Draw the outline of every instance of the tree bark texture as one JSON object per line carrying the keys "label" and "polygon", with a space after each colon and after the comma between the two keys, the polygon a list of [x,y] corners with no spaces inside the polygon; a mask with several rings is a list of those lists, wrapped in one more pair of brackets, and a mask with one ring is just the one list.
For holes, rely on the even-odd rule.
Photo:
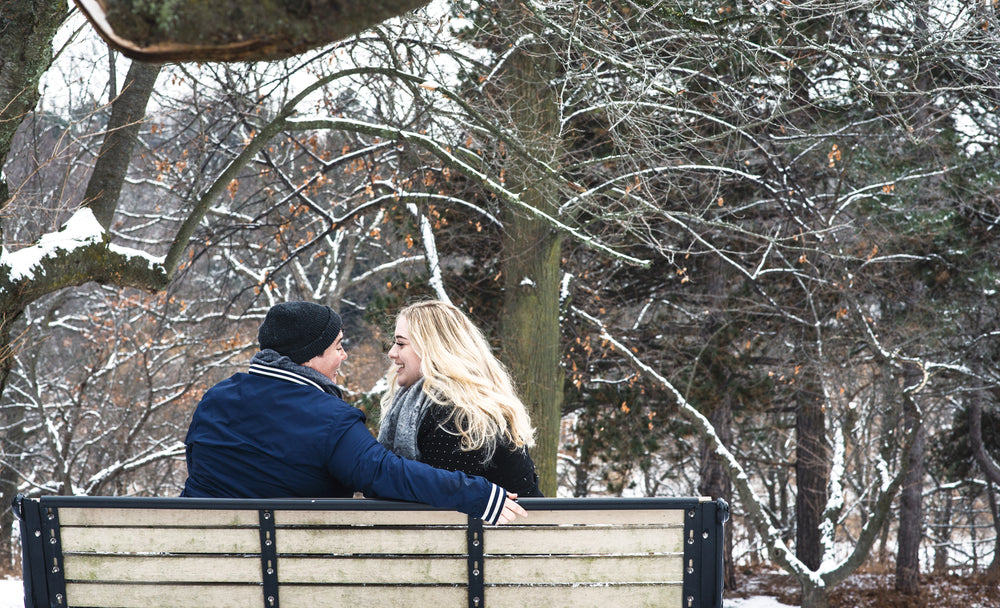
{"label": "tree bark texture", "polygon": [[[0,18],[0,168],[5,166],[14,135],[26,115],[33,110],[39,98],[38,84],[42,76],[49,67],[52,60],[52,39],[66,15],[66,3],[53,0],[5,0]],[[6,207],[10,195],[5,177],[0,173],[0,212]]]}
{"label": "tree bark texture", "polygon": [[996,585],[1000,580],[1000,513],[994,485],[988,480],[985,488],[992,517],[994,532],[994,545],[993,560],[983,574],[982,581],[989,585]]}
{"label": "tree bark texture", "polygon": [[260,2],[246,2],[238,0],[77,0],[78,5],[109,44],[131,58],[153,62],[196,61],[253,61],[282,59],[354,35],[380,22],[427,4],[427,0],[267,0]]}
{"label": "tree bark texture", "polygon": [[559,441],[564,375],[560,364],[561,354],[559,315],[559,279],[561,239],[549,226],[535,219],[511,211],[505,221],[505,293],[503,322],[504,358],[518,384],[522,399],[528,408],[536,433],[536,444],[531,451],[540,479],[540,488],[546,496],[555,496],[557,485],[556,469]]}
{"label": "tree bark texture", "polygon": [[[503,355],[518,385],[536,430],[536,444],[532,453],[540,478],[540,488],[545,495],[554,496],[557,488],[556,468],[559,442],[564,376],[561,364],[560,293],[562,237],[549,224],[508,205],[504,212],[503,268],[505,293],[502,327],[504,340]],[[507,105],[522,144],[544,150],[538,153],[539,158],[553,158],[558,124],[557,104],[550,86],[549,61],[522,50],[514,53],[508,61],[504,78]],[[506,171],[511,187],[530,205],[549,213],[556,207],[554,189],[548,188],[535,170],[512,156]]]}
{"label": "tree bark texture", "polygon": [[[910,451],[906,454],[907,466],[902,485],[899,504],[900,518],[897,535],[897,545],[895,589],[902,593],[915,596],[919,593],[920,558],[919,551],[923,533],[923,516],[922,503],[926,434],[923,427],[920,413],[912,393],[903,393],[903,425],[907,435],[916,433]],[[915,132],[920,136],[929,137],[934,123],[934,98],[930,95],[913,96]],[[914,26],[917,46],[922,49],[929,39],[929,28],[924,16],[929,10],[929,3],[920,2]],[[917,91],[929,91],[933,88],[932,77],[925,66],[917,68],[916,84]],[[908,366],[904,377],[906,386],[915,386],[920,382],[921,371],[912,366]]]}
{"label": "tree bark texture", "polygon": [[[7,564],[13,563],[13,549],[12,536],[14,521],[13,511],[10,507],[17,490],[20,479],[15,468],[0,463],[0,520],[0,563]],[[16,461],[16,454],[22,453],[25,435],[24,425],[18,423],[20,412],[16,408],[5,407],[0,409],[0,422],[5,430],[0,435],[0,454],[4,454],[4,461],[10,459]],[[0,395],[2,395],[13,364],[13,352],[10,347],[11,341],[10,325],[4,318],[0,318],[0,344],[5,345],[0,352]]]}
{"label": "tree bark texture", "polygon": [[802,595],[800,604],[801,608],[829,608],[829,594],[827,588],[823,586],[803,585],[802,590]]}
{"label": "tree bark texture", "polygon": [[[908,464],[900,495],[900,517],[898,531],[898,550],[896,561],[895,589],[903,594],[916,595],[919,591],[920,556],[919,551],[922,535],[922,500],[924,468],[923,464],[926,440],[919,412],[911,394],[903,394],[903,422],[908,434],[912,432],[918,433],[907,456]],[[914,378],[912,374],[907,374],[907,385],[913,385],[920,377]]]}
{"label": "tree bark texture", "polygon": [[[731,481],[722,463],[707,443],[703,441],[700,472],[699,493],[704,496],[709,496],[715,499],[721,498],[731,505],[733,491]],[[732,444],[732,405],[727,397],[723,397],[709,417],[719,436],[720,441],[729,448]],[[724,567],[724,588],[729,591],[737,588],[736,570],[733,558],[733,534],[727,533],[724,537],[725,546],[723,559]]]}
{"label": "tree bark texture", "polygon": [[[733,445],[732,418],[735,398],[730,387],[733,371],[733,364],[724,345],[735,339],[733,320],[727,315],[709,315],[702,330],[707,339],[701,354],[699,369],[705,369],[704,373],[696,372],[709,382],[699,401],[704,414],[708,417],[718,436],[720,442],[729,449]],[[702,438],[699,478],[699,494],[716,499],[720,498],[732,504],[733,487],[732,481],[722,462],[706,439]],[[708,287],[713,296],[720,301],[725,301],[729,274],[720,260],[714,259],[710,264]],[[732,590],[737,587],[736,572],[732,554],[733,546],[733,534],[724,534],[725,547],[723,561],[725,589]]]}
{"label": "tree bark texture", "polygon": [[799,401],[796,413],[796,484],[797,488],[796,503],[796,555],[809,569],[818,570],[822,562],[823,554],[821,540],[820,526],[827,501],[827,489],[829,473],[829,452],[825,435],[825,416],[819,388],[812,383],[807,384],[798,394]]}
{"label": "tree bark texture", "polygon": [[[52,62],[52,39],[67,13],[65,3],[53,0],[6,0],[0,13],[0,243],[4,238],[3,211],[9,203],[10,195],[6,174],[2,169],[6,165],[14,136],[26,116],[33,110],[39,99],[39,81]],[[10,507],[19,479],[14,469],[0,464],[0,562],[11,564],[13,513]],[[14,349],[11,327],[23,308],[0,307],[0,395],[2,395],[12,368]],[[0,452],[8,459],[21,452],[25,431],[11,417],[16,416],[13,409],[5,408],[0,411],[0,422],[5,430],[0,436]]]}
{"label": "tree bark texture", "polygon": [[[1000,482],[1000,466],[986,449],[982,435],[982,413],[984,397],[982,392],[977,391],[971,393],[969,397],[969,436],[974,458],[987,479],[987,493],[994,520],[994,527],[997,528],[997,507],[994,489]],[[1000,580],[1000,557],[995,550],[993,561],[984,573],[983,579],[993,585]],[[1000,534],[997,534],[996,544],[1000,548]]]}
{"label": "tree bark texture", "polygon": [[969,437],[975,460],[989,481],[995,485],[1000,485],[1000,466],[987,451],[982,436],[982,406],[984,397],[980,391],[970,393],[969,400]]}
{"label": "tree bark texture", "polygon": [[156,78],[160,70],[161,65],[133,61],[126,76],[124,88],[112,106],[112,112],[103,142],[86,190],[85,202],[92,210],[96,218],[106,230],[110,228],[114,212],[117,206],[125,176]]}

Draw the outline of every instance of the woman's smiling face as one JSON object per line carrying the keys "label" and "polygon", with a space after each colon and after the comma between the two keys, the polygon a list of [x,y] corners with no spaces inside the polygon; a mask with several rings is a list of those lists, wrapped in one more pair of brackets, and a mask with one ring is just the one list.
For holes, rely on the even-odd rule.
{"label": "woman's smiling face", "polygon": [[421,358],[413,347],[410,336],[408,324],[404,316],[397,319],[393,344],[388,353],[388,357],[397,367],[397,375],[396,379],[399,386],[404,387],[410,387],[423,377],[420,366]]}

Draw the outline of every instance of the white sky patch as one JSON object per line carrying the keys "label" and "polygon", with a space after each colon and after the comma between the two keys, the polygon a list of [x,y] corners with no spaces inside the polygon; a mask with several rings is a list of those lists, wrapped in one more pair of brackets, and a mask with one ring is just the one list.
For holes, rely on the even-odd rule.
{"label": "white sky patch", "polygon": [[[965,108],[957,108],[952,114],[955,128],[959,135],[959,140],[966,154],[971,157],[986,150],[986,145],[995,145],[996,141],[975,122]],[[982,112],[982,108],[975,104],[980,116],[989,116],[987,112]]]}
{"label": "white sky patch", "polygon": [[[53,49],[57,56],[52,66],[42,77],[40,84],[41,97],[38,109],[59,113],[72,108],[89,107],[94,108],[109,101],[107,88],[110,65],[106,45],[80,12],[70,2],[71,15],[59,29],[53,41]],[[115,69],[118,86],[124,83],[131,61],[119,54],[115,63]]]}

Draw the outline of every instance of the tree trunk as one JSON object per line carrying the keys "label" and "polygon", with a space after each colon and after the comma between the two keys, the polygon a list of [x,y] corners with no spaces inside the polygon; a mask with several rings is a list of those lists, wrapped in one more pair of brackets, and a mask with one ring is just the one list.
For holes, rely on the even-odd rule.
{"label": "tree trunk", "polygon": [[994,530],[994,539],[993,560],[984,573],[982,579],[985,584],[992,585],[996,585],[1000,580],[1000,511],[999,513],[994,484],[987,479],[986,492],[991,512]]}
{"label": "tree trunk", "polygon": [[[555,496],[557,487],[557,467],[564,375],[561,365],[560,290],[562,237],[549,224],[508,205],[504,210],[503,268],[505,291],[503,316],[501,324],[504,358],[518,384],[536,430],[536,444],[531,452],[540,478],[540,488],[546,496]],[[509,113],[520,144],[534,153],[535,158],[557,159],[559,122],[557,98],[552,88],[554,61],[547,49],[533,54],[529,48],[520,48],[508,59],[501,79],[505,88],[503,105]],[[528,204],[553,215],[558,205],[557,189],[548,186],[545,177],[537,167],[526,165],[517,155],[510,155],[505,170],[509,186]],[[520,3],[502,1],[498,6],[513,19],[520,19]],[[521,30],[521,24],[510,26]]]}
{"label": "tree trunk", "polygon": [[123,90],[114,102],[105,137],[86,189],[85,200],[97,219],[106,230],[110,228],[124,181],[123,177],[127,171],[149,99],[161,66],[134,61],[130,65]]}
{"label": "tree trunk", "polygon": [[934,574],[939,575],[947,574],[949,553],[948,546],[950,541],[951,529],[951,520],[953,508],[953,496],[950,490],[946,492],[944,505],[936,519],[936,523],[937,535],[935,539],[935,544],[933,568]]}
{"label": "tree trunk", "polygon": [[[734,323],[725,315],[710,315],[702,329],[709,343],[704,346],[702,352],[703,358],[695,372],[701,368],[705,369],[703,376],[709,383],[702,402],[703,413],[708,417],[721,443],[727,448],[732,447],[732,431],[733,391],[727,389],[731,382],[731,370],[735,363],[728,359],[726,345],[735,340]],[[699,494],[716,499],[721,498],[732,504],[733,489],[731,480],[721,461],[706,438],[702,437]],[[721,302],[725,301],[728,274],[725,265],[717,258],[710,263],[711,273],[706,285],[711,294]],[[732,555],[732,534],[725,534],[723,561],[724,589],[732,590],[737,587],[736,575]]]}
{"label": "tree trunk", "polygon": [[[919,550],[922,537],[922,497],[924,468],[923,463],[926,442],[919,411],[910,394],[903,394],[903,422],[907,433],[915,431],[917,435],[908,455],[908,466],[900,496],[900,516],[898,534],[898,549],[896,563],[895,589],[903,594],[915,595],[919,593],[919,581],[920,567]],[[913,385],[918,379],[907,373],[907,385]]]}
{"label": "tree trunk", "polygon": [[988,480],[995,484],[1000,484],[1000,465],[993,458],[986,449],[982,437],[982,409],[984,397],[981,391],[975,391],[969,394],[969,436],[974,458]]}
{"label": "tree trunk", "polygon": [[802,585],[802,595],[800,604],[801,608],[829,608],[829,597],[827,588],[824,586],[817,586],[807,581],[800,581]]}
{"label": "tree trunk", "polygon": [[799,404],[796,413],[796,483],[797,487],[796,504],[796,555],[809,569],[818,570],[822,562],[823,554],[820,526],[827,501],[827,494],[829,458],[825,433],[825,416],[818,386],[810,382],[798,393]]}
{"label": "tree trunk", "polygon": [[[699,493],[704,496],[709,496],[714,499],[723,498],[727,503],[732,504],[732,484],[727,473],[718,458],[707,443],[703,440],[699,489]],[[716,408],[711,412],[710,419],[718,434],[720,441],[728,447],[732,445],[732,408],[729,399],[724,397],[719,402]],[[724,589],[733,590],[737,588],[737,583],[735,565],[733,559],[733,541],[730,527],[725,536],[724,561]]]}
{"label": "tree trunk", "polygon": [[[969,431],[970,441],[975,459],[987,480],[987,493],[990,503],[995,527],[997,527],[997,510],[996,501],[993,491],[994,486],[1000,482],[1000,467],[986,449],[982,436],[982,409],[984,397],[982,392],[976,391],[969,396]],[[986,580],[994,583],[1000,579],[1000,553],[994,550],[994,559],[984,575]],[[997,546],[1000,546],[1000,532],[997,532]]]}
{"label": "tree trunk", "polygon": [[[24,118],[33,110],[39,99],[38,85],[41,77],[48,68],[52,59],[52,40],[66,13],[66,3],[54,0],[5,0],[0,21],[0,96],[0,169],[5,166],[14,135]],[[10,196],[5,174],[0,171],[0,212],[6,207]]]}
{"label": "tree trunk", "polygon": [[789,523],[793,520],[790,511],[790,502],[789,498],[790,490],[790,470],[786,467],[782,466],[778,471],[777,478],[778,482],[779,510],[779,522],[782,542],[790,545],[793,540],[793,526]]}
{"label": "tree trunk", "polygon": [[[588,430],[582,432],[578,421],[577,431],[573,434],[578,444],[576,460],[574,464],[575,476],[573,483],[573,497],[587,497],[589,494],[591,473],[593,469],[594,447],[594,441],[593,434]],[[589,418],[593,413],[593,405],[587,405],[584,416]]]}
{"label": "tree trunk", "polygon": [[[20,479],[16,471],[13,467],[0,463],[0,528],[0,564],[11,564],[14,558],[12,540],[14,520],[13,511],[11,507]],[[18,462],[20,454],[24,453],[23,447],[25,436],[24,427],[20,418],[21,409],[5,404],[0,410],[0,423],[5,432],[0,433],[0,451],[5,462]],[[0,355],[0,396],[2,396],[13,364],[13,355],[11,349],[11,335],[10,320],[0,318],[0,344],[4,345]]]}
{"label": "tree trunk", "polygon": [[515,378],[536,430],[536,444],[531,451],[540,479],[540,488],[546,496],[555,496],[557,485],[556,469],[563,395],[563,372],[560,364],[559,283],[561,240],[546,224],[516,213],[508,213],[505,222],[505,298],[502,324],[504,357]]}
{"label": "tree trunk", "polygon": [[[38,85],[41,77],[48,68],[52,59],[52,40],[66,13],[66,3],[49,0],[11,0],[4,3],[0,36],[0,91],[0,213],[7,207],[10,197],[6,174],[2,169],[6,164],[15,133],[27,115],[33,110],[39,99]],[[0,465],[0,564],[10,564],[13,558],[11,541],[13,522],[12,501],[17,490],[19,478],[15,470],[7,465]],[[0,435],[0,452],[6,460],[16,461],[23,450],[24,431],[19,419],[20,410],[8,407],[0,408],[0,422],[5,430]],[[3,395],[12,366],[15,349],[11,341],[11,326],[21,313],[17,311],[0,312],[0,396]],[[0,218],[0,241],[3,236],[3,222]]]}

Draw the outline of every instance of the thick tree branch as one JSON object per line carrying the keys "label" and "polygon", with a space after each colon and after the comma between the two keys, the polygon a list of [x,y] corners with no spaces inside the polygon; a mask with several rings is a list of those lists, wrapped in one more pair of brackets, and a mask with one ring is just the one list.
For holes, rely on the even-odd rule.
{"label": "thick tree branch", "polygon": [[985,449],[982,434],[982,398],[980,394],[974,393],[969,401],[969,436],[975,459],[989,480],[994,484],[1000,485],[1000,466]]}
{"label": "thick tree branch", "polygon": [[151,62],[208,61],[265,61],[285,58],[356,34],[378,23],[427,4],[427,0],[316,0],[309,2],[286,0],[259,3],[236,0],[205,2],[198,0],[76,0],[95,28],[110,45],[132,58]]}
{"label": "thick tree branch", "polygon": [[96,218],[105,229],[109,229],[120,198],[121,191],[150,95],[161,65],[133,61],[126,76],[125,87],[112,105],[112,111],[105,137],[85,194],[85,204],[93,210]]}
{"label": "thick tree branch", "polygon": [[155,291],[167,287],[169,278],[159,261],[140,252],[110,245],[108,233],[104,232],[89,209],[84,208],[77,212],[60,232],[44,235],[37,244],[0,256],[0,306],[5,313],[4,318],[13,319],[29,304],[43,296],[64,288],[82,285],[92,281]]}
{"label": "thick tree branch", "polygon": [[[5,166],[14,135],[26,116],[33,110],[39,99],[38,87],[40,80],[52,61],[52,39],[67,13],[65,3],[57,0],[48,0],[40,2],[29,0],[12,0],[3,4],[0,32],[0,114],[0,170]],[[0,212],[6,207],[9,197],[6,177],[0,171]]]}

